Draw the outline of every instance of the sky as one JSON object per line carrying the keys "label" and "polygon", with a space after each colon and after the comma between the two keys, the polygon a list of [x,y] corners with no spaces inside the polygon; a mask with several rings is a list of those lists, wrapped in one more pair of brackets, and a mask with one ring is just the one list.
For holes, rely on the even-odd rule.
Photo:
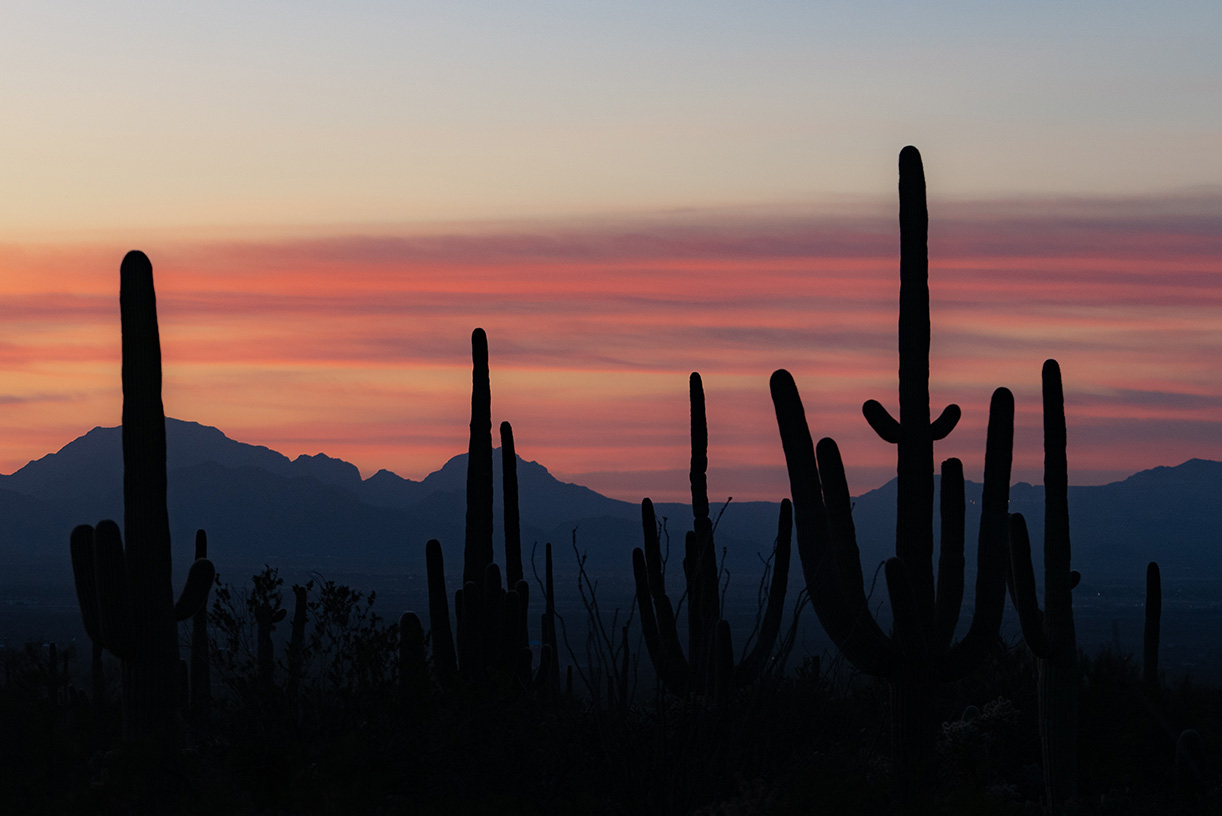
{"label": "sky", "polygon": [[494,422],[511,421],[520,455],[616,498],[683,499],[688,483],[687,375],[701,372],[709,405],[711,498],[776,499],[788,492],[767,378],[779,366],[794,372],[814,434],[839,440],[854,493],[877,487],[893,476],[895,449],[873,436],[859,410],[872,397],[896,411],[898,272],[896,157],[906,143],[922,149],[929,188],[933,411],[956,401],[965,418],[934,455],[961,457],[969,478],[980,476],[990,391],[1009,386],[1017,398],[1015,480],[1041,480],[1039,372],[1045,358],[1059,359],[1065,376],[1071,483],[1096,484],[1193,457],[1222,459],[1222,109],[1221,8],[1215,3],[1032,3],[993,9],[974,3],[408,3],[60,3],[8,7],[0,27],[0,156],[0,472],[10,472],[95,427],[119,424],[118,264],[126,250],[139,247],[151,256],[159,295],[167,413],[291,455],[325,452],[354,462],[366,477],[383,468],[417,480],[466,448],[472,328],[489,332]]}

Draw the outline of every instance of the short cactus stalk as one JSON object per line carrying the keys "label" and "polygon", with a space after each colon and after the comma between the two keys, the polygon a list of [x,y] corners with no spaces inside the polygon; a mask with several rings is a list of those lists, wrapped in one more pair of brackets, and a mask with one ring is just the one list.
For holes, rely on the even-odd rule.
{"label": "short cactus stalk", "polygon": [[405,706],[415,711],[421,710],[428,697],[429,685],[425,647],[425,635],[420,619],[415,613],[406,612],[401,615],[399,622],[399,640],[398,675],[401,698]]}
{"label": "short cactus stalk", "polygon": [[71,553],[78,600],[87,634],[122,660],[122,707],[124,736],[159,747],[177,744],[179,673],[177,622],[191,617],[204,605],[216,571],[206,558],[193,562],[181,597],[175,604],[171,583],[171,552],[167,503],[165,416],[161,398],[161,359],[151,263],[142,252],[130,252],[123,260],[120,273],[123,405],[122,440],[124,466],[125,546],[118,525],[111,521],[76,528],[71,535]]}
{"label": "short cactus stalk", "polygon": [[504,496],[503,508],[506,557],[506,586],[515,587],[523,578],[517,470],[517,460],[512,427],[508,421],[503,421],[500,425],[503,488]]}
{"label": "short cactus stalk", "polygon": [[[659,678],[672,695],[729,693],[730,688],[744,686],[754,681],[768,664],[781,625],[791,549],[791,504],[787,499],[781,503],[774,568],[762,623],[753,649],[735,666],[728,623],[723,620],[720,605],[718,574],[707,485],[708,437],[703,386],[699,373],[692,373],[689,382],[691,409],[691,466],[689,476],[692,497],[693,529],[686,533],[684,567],[688,608],[688,653],[683,653],[673,605],[665,589],[659,534],[652,502],[646,498],[642,503],[642,526],[645,547],[633,550],[633,567],[637,600],[646,647]],[[727,668],[726,655],[732,656]]]}
{"label": "short cactus stalk", "polygon": [[910,802],[924,786],[936,728],[933,697],[938,682],[961,680],[985,662],[997,639],[1005,600],[1005,555],[1014,416],[1013,396],[999,387],[991,398],[987,433],[974,614],[964,639],[953,641],[963,596],[965,499],[962,464],[955,458],[942,462],[941,504],[942,536],[936,585],[933,566],[934,442],[947,436],[960,418],[960,408],[951,404],[931,423],[928,384],[930,335],[925,187],[921,158],[915,148],[905,147],[899,158],[900,227],[901,231],[899,351],[900,361],[900,419],[897,423],[877,401],[866,402],[862,412],[879,437],[897,446],[898,486],[896,556],[886,562],[885,572],[894,621],[890,636],[875,623],[865,593],[847,480],[836,442],[824,437],[815,448],[795,382],[788,371],[778,370],[772,376],[771,389],[791,485],[799,552],[812,603],[823,627],[846,659],[864,673],[886,678],[891,686],[893,745],[900,797]]}
{"label": "short cactus stalk", "polygon": [[[207,597],[192,617],[192,627],[189,670],[189,708],[192,721],[196,726],[208,724],[211,714],[211,690],[208,633],[207,628]],[[207,558],[207,538],[205,530],[199,529],[196,534],[195,547],[195,557],[197,561]]]}
{"label": "short cactus stalk", "polygon": [[1143,687],[1148,697],[1154,700],[1159,694],[1160,685],[1158,664],[1162,599],[1160,570],[1157,562],[1150,562],[1147,567],[1143,648]]}
{"label": "short cactus stalk", "polygon": [[1044,555],[1045,577],[1043,610],[1037,603],[1027,524],[1020,513],[1010,518],[1012,572],[1011,595],[1019,617],[1024,639],[1037,659],[1039,720],[1046,792],[1049,806],[1055,811],[1077,796],[1077,772],[1078,694],[1080,677],[1071,593],[1078,576],[1070,567],[1070,550],[1065,412],[1061,373],[1056,360],[1047,360],[1042,371],[1043,392],[1045,525]]}
{"label": "short cactus stalk", "polygon": [[294,585],[292,589],[294,596],[294,613],[290,623],[290,635],[287,652],[287,670],[288,676],[286,688],[290,697],[295,696],[305,668],[305,631],[308,621],[308,590],[306,586]]}
{"label": "short cactus stalk", "polygon": [[256,622],[256,655],[258,678],[260,685],[266,689],[274,686],[275,652],[272,636],[275,626],[284,620],[287,615],[287,610],[270,603],[264,603],[253,609]]}
{"label": "short cactus stalk", "polygon": [[544,611],[541,621],[541,642],[539,674],[536,678],[536,685],[553,694],[559,692],[559,647],[556,623],[554,579],[552,544],[548,541],[545,545]]}

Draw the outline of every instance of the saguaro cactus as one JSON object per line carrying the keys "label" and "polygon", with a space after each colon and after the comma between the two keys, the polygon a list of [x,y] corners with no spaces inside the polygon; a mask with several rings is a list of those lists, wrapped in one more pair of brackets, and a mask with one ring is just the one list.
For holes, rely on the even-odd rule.
{"label": "saguaro cactus", "polygon": [[125,737],[163,743],[175,742],[179,665],[176,622],[192,616],[204,605],[216,572],[206,557],[192,563],[182,597],[174,603],[171,582],[171,554],[167,503],[165,418],[161,398],[161,359],[151,263],[144,254],[133,250],[124,258],[120,273],[120,297],[122,332],[123,447],[126,548],[114,521],[101,521],[96,528],[77,527],[71,537],[71,552],[76,588],[86,632],[122,660],[122,710]]}
{"label": "saguaro cactus", "polygon": [[960,417],[959,407],[951,405],[931,424],[928,393],[929,311],[924,181],[920,155],[908,146],[900,153],[901,296],[900,301],[900,421],[896,423],[877,401],[866,402],[862,411],[880,437],[898,446],[898,513],[896,557],[887,561],[885,571],[894,620],[890,637],[879,628],[868,607],[844,467],[834,440],[822,439],[816,452],[793,377],[782,369],[772,375],[771,388],[791,484],[800,557],[812,602],[822,625],[845,657],[863,672],[889,679],[892,692],[893,741],[902,792],[918,783],[935,734],[932,700],[935,682],[961,679],[984,661],[998,635],[1005,597],[1004,560],[1013,434],[1014,399],[1006,388],[995,390],[989,409],[974,616],[965,638],[953,643],[963,595],[964,494],[962,465],[956,458],[943,461],[941,495],[942,537],[936,588],[932,566],[933,442],[946,436]]}
{"label": "saguaro cactus", "polygon": [[[189,668],[190,672],[190,711],[193,722],[197,725],[206,724],[210,718],[211,700],[209,649],[207,626],[207,597],[192,617],[191,651]],[[201,529],[196,532],[195,547],[195,560],[207,559],[207,538],[205,530]]]}
{"label": "saguaro cactus", "polygon": [[[516,468],[506,463],[506,470],[512,472],[505,484],[506,523],[513,531],[506,530],[508,586],[501,587],[501,572],[493,557],[493,453],[491,435],[491,402],[487,336],[479,327],[472,332],[473,378],[467,480],[466,532],[464,552],[463,587],[455,592],[455,614],[457,622],[457,650],[451,633],[440,543],[432,539],[426,546],[431,634],[436,671],[443,685],[457,674],[470,682],[481,682],[491,673],[518,677],[525,684],[530,672],[526,622],[529,588],[523,579],[521,566]],[[505,456],[515,457],[511,426],[503,422],[501,429]]]}
{"label": "saguaro cactus", "polygon": [[791,544],[792,508],[788,499],[781,502],[773,573],[765,612],[754,647],[737,666],[733,662],[729,627],[721,615],[716,557],[707,487],[708,439],[704,392],[700,375],[692,372],[689,382],[691,409],[691,467],[689,477],[692,495],[693,529],[686,534],[683,565],[686,581],[688,608],[688,656],[683,655],[673,607],[665,590],[658,530],[652,503],[646,498],[641,505],[645,547],[633,550],[633,569],[644,637],[648,652],[660,679],[673,694],[706,693],[717,687],[723,699],[731,687],[751,683],[767,663],[779,632],[787,586]]}
{"label": "saguaro cactus", "polygon": [[1072,589],[1078,578],[1070,567],[1070,549],[1065,415],[1061,373],[1056,360],[1047,360],[1042,370],[1043,394],[1045,523],[1044,558],[1045,578],[1043,611],[1037,603],[1027,524],[1021,513],[1011,516],[1012,598],[1019,617],[1024,639],[1037,658],[1040,731],[1046,790],[1050,807],[1056,808],[1077,795],[1077,736],[1079,669],[1072,605]]}

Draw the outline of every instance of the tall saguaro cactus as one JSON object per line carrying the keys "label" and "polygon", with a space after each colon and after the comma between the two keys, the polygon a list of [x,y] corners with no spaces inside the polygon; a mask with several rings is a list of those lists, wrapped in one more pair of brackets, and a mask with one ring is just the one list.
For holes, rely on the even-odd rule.
{"label": "tall saguaro cactus", "polygon": [[143,253],[134,250],[124,258],[120,273],[120,301],[122,330],[123,450],[126,547],[113,520],[74,529],[71,539],[71,553],[78,600],[87,633],[122,660],[122,710],[125,737],[169,745],[175,741],[179,664],[176,622],[191,617],[204,605],[216,571],[205,557],[193,562],[181,598],[174,603],[171,581],[171,553],[167,501],[165,416],[161,398],[161,359],[151,263]]}
{"label": "tall saguaro cactus", "polygon": [[924,181],[920,155],[908,146],[900,154],[901,297],[900,302],[900,421],[896,422],[876,401],[867,402],[862,411],[878,435],[898,446],[898,520],[895,557],[887,560],[885,574],[895,622],[889,636],[879,628],[868,606],[844,468],[835,442],[827,437],[814,446],[796,385],[788,371],[777,370],[770,382],[791,485],[800,558],[812,602],[823,627],[845,657],[863,672],[888,679],[891,685],[893,742],[902,792],[920,784],[923,764],[931,752],[935,727],[932,700],[936,682],[959,680],[983,663],[997,637],[1005,600],[1005,554],[1014,411],[1012,394],[1002,387],[994,392],[989,409],[974,616],[964,639],[953,642],[963,595],[964,493],[962,464],[955,458],[942,463],[941,511],[942,537],[936,586],[932,565],[933,442],[948,435],[960,416],[954,404],[930,423],[928,382],[929,308]]}
{"label": "tall saguaro cactus", "polygon": [[641,505],[644,548],[633,549],[633,567],[637,598],[647,650],[661,681],[673,694],[706,693],[718,687],[724,696],[732,686],[742,686],[754,680],[768,661],[779,632],[787,585],[791,543],[791,505],[787,499],[781,503],[774,567],[766,608],[755,645],[737,666],[733,661],[728,623],[722,619],[718,591],[718,575],[707,486],[708,436],[703,387],[700,374],[693,372],[688,380],[691,406],[691,466],[689,476],[692,496],[693,530],[686,532],[684,568],[688,609],[688,656],[683,655],[673,606],[665,590],[658,530],[652,503],[646,498]]}
{"label": "tall saguaro cactus", "polygon": [[1072,606],[1072,590],[1078,578],[1070,566],[1070,548],[1066,441],[1067,437],[1061,372],[1055,359],[1045,361],[1042,373],[1044,443],[1045,536],[1044,545],[1044,608],[1040,610],[1036,596],[1029,537],[1025,520],[1021,514],[1011,516],[1012,598],[1020,620],[1024,640],[1037,658],[1040,730],[1046,791],[1050,807],[1056,808],[1077,795],[1077,723],[1080,674]]}
{"label": "tall saguaro cactus", "polygon": [[[897,446],[897,516],[896,555],[905,561],[919,606],[932,607],[934,592],[932,569],[933,538],[932,533],[934,485],[933,474],[933,442],[945,438],[957,424],[961,413],[958,405],[949,404],[935,421],[930,422],[929,363],[931,332],[927,247],[928,219],[925,179],[920,155],[915,147],[906,146],[899,155],[900,246],[899,387],[900,418],[898,423],[877,400],[869,400],[863,406],[863,414],[880,438]],[[924,621],[927,630],[932,621]]]}

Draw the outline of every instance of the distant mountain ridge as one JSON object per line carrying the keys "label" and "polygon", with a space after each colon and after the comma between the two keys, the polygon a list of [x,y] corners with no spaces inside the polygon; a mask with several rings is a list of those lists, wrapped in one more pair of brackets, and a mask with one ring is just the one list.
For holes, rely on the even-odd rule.
{"label": "distant mountain ridge", "polygon": [[[422,573],[424,541],[438,537],[452,570],[460,564],[465,520],[466,454],[457,455],[419,482],[382,470],[364,480],[353,464],[322,454],[291,458],[269,448],[237,442],[216,428],[167,418],[169,500],[178,569],[196,528],[205,528],[221,571],[271,563],[319,569],[336,568]],[[1144,574],[1145,562],[1158,559],[1165,575],[1222,576],[1222,463],[1194,458],[1178,466],[1153,468],[1109,485],[1069,488],[1074,564],[1087,576]],[[122,517],[121,429],[99,427],[0,480],[0,564],[39,564],[66,570],[68,532],[77,524]],[[639,505],[605,497],[588,488],[556,480],[543,465],[518,458],[523,546],[550,541],[567,551],[574,529],[592,575],[624,578],[630,574],[630,552],[641,540]],[[727,550],[731,574],[754,582],[775,535],[778,505],[766,502],[733,503],[718,526],[718,544]],[[867,581],[877,564],[894,552],[895,481],[856,497],[854,513]],[[1032,530],[1037,576],[1042,555],[1043,487],[1019,482],[1011,488],[1011,511],[1024,513]],[[974,571],[980,485],[968,482],[967,571]],[[690,525],[690,508],[682,504],[658,503],[658,514],[669,517],[673,546],[681,547],[682,531]],[[497,550],[501,547],[500,451],[495,456]],[[562,573],[571,567],[572,557],[557,559]]]}

